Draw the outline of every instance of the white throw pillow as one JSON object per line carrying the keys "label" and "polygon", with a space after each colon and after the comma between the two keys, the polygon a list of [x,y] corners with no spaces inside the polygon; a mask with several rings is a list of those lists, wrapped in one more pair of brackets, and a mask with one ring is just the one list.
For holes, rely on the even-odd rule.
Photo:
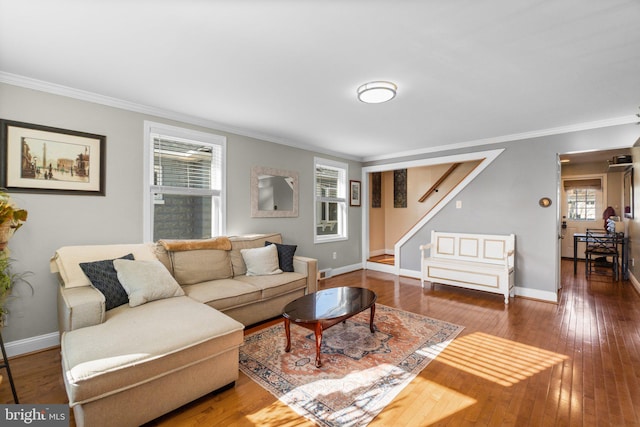
{"label": "white throw pillow", "polygon": [[247,249],[242,249],[241,253],[247,268],[246,276],[270,275],[283,273],[279,266],[277,249],[275,245],[267,245],[269,246]]}
{"label": "white throw pillow", "polygon": [[156,300],[184,295],[184,291],[160,261],[156,260],[125,260],[119,259],[114,261],[114,267],[117,272],[118,279],[125,290],[129,298],[129,305],[133,307]]}

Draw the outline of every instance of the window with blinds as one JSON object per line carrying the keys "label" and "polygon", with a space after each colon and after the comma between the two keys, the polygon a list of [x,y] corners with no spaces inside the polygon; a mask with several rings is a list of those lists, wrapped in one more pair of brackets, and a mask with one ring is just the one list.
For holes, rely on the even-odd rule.
{"label": "window with blinds", "polygon": [[196,239],[212,237],[224,233],[224,184],[223,180],[225,143],[225,138],[212,135],[209,141],[204,141],[200,132],[193,132],[193,138],[189,138],[190,131],[186,130],[162,132],[155,128],[150,130],[148,137],[151,152],[149,157],[151,161],[149,186],[150,216],[152,240],[167,239]]}
{"label": "window with blinds", "polygon": [[221,190],[221,146],[216,146],[199,144],[194,142],[179,141],[174,139],[168,139],[160,135],[152,135],[154,159],[154,168],[153,185],[159,187],[188,188],[192,189]]}
{"label": "window with blinds", "polygon": [[348,168],[348,164],[316,158],[314,175],[315,179],[315,221],[314,234],[316,243],[347,239],[347,217],[346,180]]}

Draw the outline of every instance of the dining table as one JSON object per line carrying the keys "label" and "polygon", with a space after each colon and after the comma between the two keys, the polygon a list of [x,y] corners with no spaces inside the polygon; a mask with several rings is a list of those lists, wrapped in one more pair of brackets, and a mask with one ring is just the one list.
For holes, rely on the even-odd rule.
{"label": "dining table", "polygon": [[[623,280],[629,280],[628,263],[628,246],[629,240],[627,236],[619,234],[616,237],[621,253],[621,267]],[[579,243],[583,243],[587,244],[588,241],[586,233],[573,233],[573,252],[574,274],[577,274],[578,248]],[[602,233],[595,236],[600,240],[609,237],[614,238],[610,233]]]}

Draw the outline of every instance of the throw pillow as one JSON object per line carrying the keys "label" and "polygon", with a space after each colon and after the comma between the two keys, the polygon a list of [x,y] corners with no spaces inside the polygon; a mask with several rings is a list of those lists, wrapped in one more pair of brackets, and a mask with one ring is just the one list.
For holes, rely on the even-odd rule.
{"label": "throw pillow", "polygon": [[289,245],[265,241],[265,247],[272,244],[276,245],[278,256],[279,264],[279,268],[285,272],[294,272],[293,259],[294,255],[298,245]]}
{"label": "throw pillow", "polygon": [[[79,263],[79,265],[94,287],[104,295],[105,299],[105,310],[109,310],[124,304],[128,303],[128,296],[118,279],[116,271],[113,264],[114,259],[91,262]],[[134,260],[133,254],[128,254],[119,259]]]}
{"label": "throw pillow", "polygon": [[133,307],[147,303],[156,300],[184,295],[184,291],[161,262],[156,260],[142,261],[114,260],[114,266],[117,272],[118,278],[128,295],[129,305]]}
{"label": "throw pillow", "polygon": [[241,253],[247,268],[246,276],[270,275],[283,273],[279,266],[277,248],[273,245],[268,246],[248,249],[242,249]]}

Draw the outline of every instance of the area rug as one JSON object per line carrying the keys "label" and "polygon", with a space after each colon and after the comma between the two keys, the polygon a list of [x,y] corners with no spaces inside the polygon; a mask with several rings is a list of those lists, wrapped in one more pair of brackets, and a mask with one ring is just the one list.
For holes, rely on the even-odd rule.
{"label": "area rug", "polygon": [[285,353],[286,339],[283,322],[248,335],[240,349],[240,370],[301,415],[322,426],[365,426],[391,402],[411,380],[431,362],[464,328],[457,325],[382,305],[377,304],[374,318],[375,332],[371,333],[369,327],[369,309],[361,313],[324,331],[321,350],[322,368],[315,368],[315,340],[313,332],[292,323],[291,328],[292,347],[290,353]]}

